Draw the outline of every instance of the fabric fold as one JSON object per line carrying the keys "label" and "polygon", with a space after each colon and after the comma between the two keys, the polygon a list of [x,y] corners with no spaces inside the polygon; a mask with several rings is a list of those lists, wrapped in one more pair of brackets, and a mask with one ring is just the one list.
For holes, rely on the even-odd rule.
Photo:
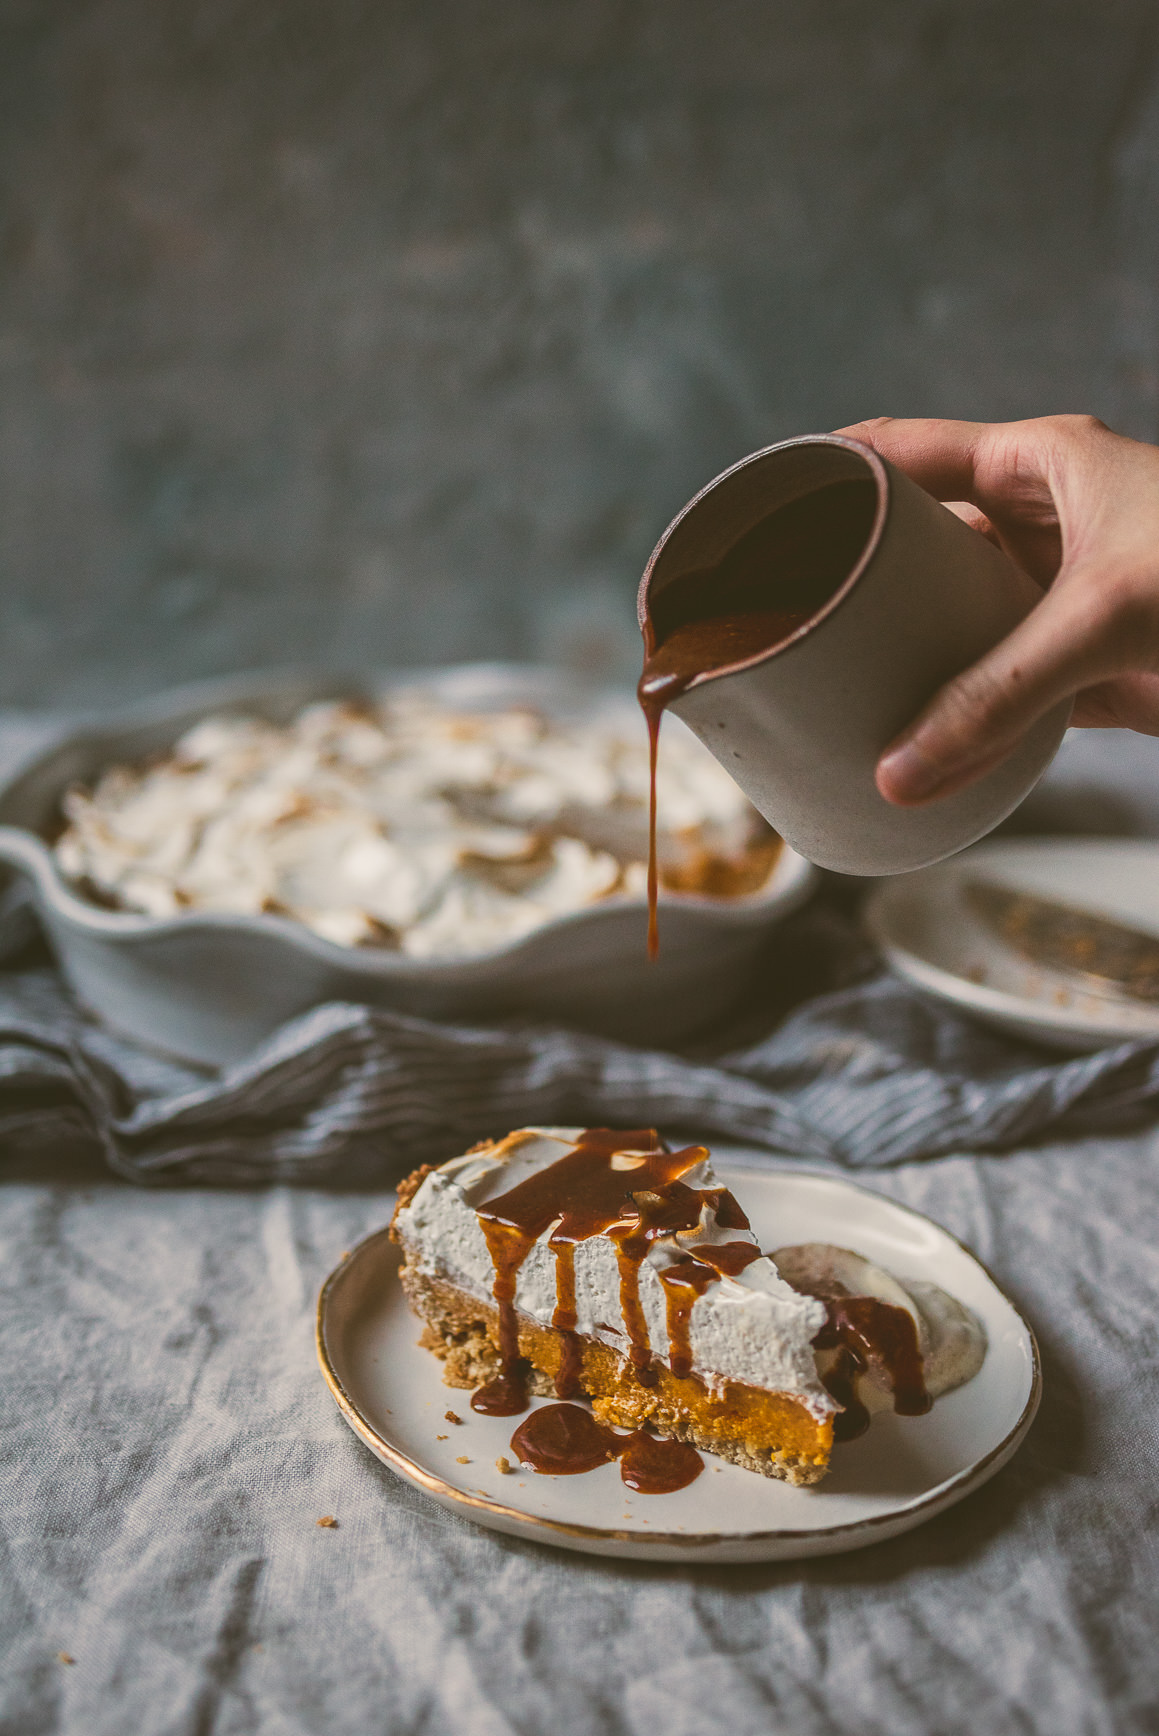
{"label": "fabric fold", "polygon": [[1147,1116],[1159,1100],[1159,1044],[1131,1045],[1063,1059],[994,1036],[920,997],[885,972],[806,1002],[756,1044],[705,1060],[637,1048],[562,1029],[510,1025],[488,1028],[448,1025],[342,1002],[321,1006],[288,1024],[245,1059],[213,1078],[139,1051],[82,1018],[50,967],[0,971],[0,1143],[9,1155],[31,1142],[95,1143],[116,1173],[137,1182],[253,1185],[277,1180],[340,1186],[388,1183],[416,1163],[441,1160],[480,1137],[526,1123],[656,1125],[671,1133],[754,1145],[773,1152],[868,1170],[958,1150],[995,1151],[1041,1138],[1122,1127]]}

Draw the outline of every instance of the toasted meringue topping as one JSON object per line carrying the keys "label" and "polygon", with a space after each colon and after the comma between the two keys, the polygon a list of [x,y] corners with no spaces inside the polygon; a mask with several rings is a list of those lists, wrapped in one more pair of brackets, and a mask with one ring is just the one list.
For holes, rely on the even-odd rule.
{"label": "toasted meringue topping", "polygon": [[[103,900],[160,918],[191,910],[288,915],[337,944],[387,946],[419,959],[464,956],[514,941],[550,920],[616,893],[641,894],[646,869],[647,746],[628,725],[557,723],[526,707],[484,712],[453,711],[423,691],[411,690],[370,711],[344,702],[310,705],[285,728],[248,717],[217,716],[196,724],[160,762],[110,768],[91,790],[73,789],[63,801],[67,826],[55,848],[62,872]],[[689,733],[670,731],[660,761],[665,879],[680,890],[733,894],[757,891],[770,873],[778,845],[734,783]]]}

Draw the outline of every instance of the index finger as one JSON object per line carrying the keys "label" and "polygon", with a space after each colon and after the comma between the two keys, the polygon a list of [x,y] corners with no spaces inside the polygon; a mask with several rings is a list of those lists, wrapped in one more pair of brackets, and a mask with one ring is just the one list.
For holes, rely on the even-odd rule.
{"label": "index finger", "polygon": [[834,431],[861,441],[898,466],[925,490],[939,500],[958,500],[977,504],[977,456],[991,425],[984,423],[935,419],[898,419],[881,416]]}

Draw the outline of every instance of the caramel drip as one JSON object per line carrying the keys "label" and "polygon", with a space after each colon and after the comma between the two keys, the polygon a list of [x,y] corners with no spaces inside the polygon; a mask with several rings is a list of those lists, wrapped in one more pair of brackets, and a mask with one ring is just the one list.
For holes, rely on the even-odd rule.
{"label": "caramel drip", "polygon": [[486,1234],[490,1224],[520,1248],[517,1267],[536,1240],[550,1228],[552,1246],[560,1241],[575,1242],[612,1231],[617,1225],[634,1228],[639,1214],[633,1205],[633,1193],[666,1185],[707,1157],[704,1147],[690,1147],[674,1153],[665,1148],[655,1129],[616,1130],[591,1128],[580,1135],[574,1146],[555,1161],[476,1209]]}
{"label": "caramel drip", "polygon": [[659,1438],[642,1429],[625,1435],[599,1424],[586,1409],[570,1404],[551,1404],[535,1410],[515,1431],[509,1444],[519,1463],[542,1475],[582,1475],[620,1457],[622,1481],[636,1492],[651,1494],[674,1492],[690,1484],[703,1470],[703,1461],[694,1448],[678,1441]]}
{"label": "caramel drip", "polygon": [[713,1195],[713,1205],[717,1226],[724,1230],[751,1230],[750,1221],[733,1194],[726,1188],[721,1188]]}
{"label": "caramel drip", "polygon": [[648,954],[655,959],[658,951],[657,901],[659,887],[656,778],[660,725],[663,711],[704,676],[745,662],[784,645],[816,616],[854,569],[869,537],[876,503],[876,485],[867,479],[832,483],[776,510],[740,538],[715,566],[680,575],[648,597],[644,622],[645,662],[637,693],[649,727],[650,763]]}
{"label": "caramel drip", "polygon": [[[656,1384],[648,1327],[639,1292],[639,1270],[651,1243],[661,1237],[696,1229],[707,1206],[725,1229],[748,1229],[748,1221],[728,1189],[695,1190],[679,1178],[707,1157],[705,1147],[691,1146],[674,1152],[667,1149],[654,1129],[584,1131],[574,1147],[557,1160],[476,1209],[494,1268],[492,1290],[499,1316],[500,1375],[472,1397],[473,1407],[491,1414],[512,1415],[527,1407],[526,1368],[519,1354],[515,1297],[519,1270],[535,1242],[545,1234],[555,1259],[556,1302],[551,1325],[564,1337],[555,1391],[563,1399],[581,1390],[582,1352],[576,1329],[574,1245],[595,1235],[606,1235],[615,1246],[620,1278],[620,1299],[630,1361],[641,1386]],[[738,1243],[696,1250],[707,1262],[701,1292],[722,1270],[739,1270],[759,1253],[754,1245]],[[739,1260],[735,1267],[720,1263]]]}
{"label": "caramel drip", "polygon": [[637,693],[647,723],[649,743],[648,957],[654,960],[659,952],[658,919],[659,868],[658,861],[657,777],[660,729],[663,712],[689,689],[705,672],[747,660],[788,640],[809,621],[809,613],[778,610],[754,612],[725,621],[693,621],[675,628],[663,644],[656,644],[652,634],[646,634],[646,658]]}
{"label": "caramel drip", "polygon": [[690,1328],[692,1309],[711,1284],[724,1275],[735,1277],[760,1255],[760,1249],[751,1242],[734,1242],[723,1244],[706,1244],[689,1249],[686,1255],[660,1270],[659,1275],[665,1291],[670,1370],[674,1376],[685,1379],[692,1371]]}
{"label": "caramel drip", "polygon": [[690,1338],[690,1320],[693,1306],[716,1275],[710,1268],[692,1259],[682,1259],[660,1273],[665,1290],[667,1331],[669,1344],[669,1366],[674,1377],[685,1378],[691,1373],[692,1361]]}
{"label": "caramel drip", "polygon": [[828,1321],[815,1341],[817,1348],[838,1348],[839,1355],[826,1380],[827,1389],[847,1408],[835,1421],[835,1440],[854,1439],[869,1426],[869,1413],[857,1394],[859,1376],[872,1369],[890,1389],[896,1414],[912,1416],[927,1414],[933,1402],[926,1388],[916,1324],[908,1311],[870,1296],[838,1296],[827,1298]]}
{"label": "caramel drip", "polygon": [[574,1242],[561,1241],[552,1243],[555,1259],[556,1281],[556,1305],[552,1319],[552,1326],[562,1337],[561,1358],[554,1383],[557,1396],[562,1399],[573,1397],[579,1392],[582,1354],[576,1328]]}
{"label": "caramel drip", "polygon": [[470,1402],[472,1408],[480,1414],[502,1416],[516,1416],[528,1408],[527,1367],[520,1359],[508,1370],[503,1371],[473,1393]]}
{"label": "caramel drip", "polygon": [[562,1334],[561,1358],[554,1382],[554,1390],[559,1398],[568,1398],[579,1396],[582,1391],[582,1344],[575,1331]]}
{"label": "caramel drip", "polygon": [[497,1305],[500,1361],[500,1374],[471,1395],[471,1407],[482,1414],[515,1415],[528,1408],[527,1365],[519,1353],[517,1316],[514,1305],[518,1271],[535,1240],[534,1235],[529,1239],[513,1226],[486,1219],[480,1213],[480,1220],[493,1266],[492,1292]]}
{"label": "caramel drip", "polygon": [[574,1242],[553,1240],[551,1244],[555,1255],[556,1275],[556,1305],[551,1323],[555,1329],[565,1332],[574,1332],[576,1323],[575,1279],[574,1268]]}
{"label": "caramel drip", "polygon": [[827,1322],[813,1342],[816,1349],[838,1351],[823,1380],[828,1392],[844,1407],[834,1422],[834,1440],[849,1441],[864,1433],[870,1422],[870,1413],[859,1397],[859,1379],[871,1369],[889,1389],[896,1414],[914,1416],[926,1414],[933,1404],[925,1384],[923,1363],[916,1324],[910,1312],[872,1296],[852,1296],[836,1281],[795,1286],[827,1304]]}
{"label": "caramel drip", "polygon": [[823,1383],[830,1394],[842,1408],[835,1417],[833,1436],[835,1443],[847,1442],[857,1438],[868,1430],[871,1419],[870,1413],[859,1397],[858,1382],[862,1370],[852,1352],[844,1346],[839,1349],[837,1357],[825,1376]]}
{"label": "caramel drip", "polygon": [[646,1318],[639,1298],[639,1270],[644,1253],[637,1251],[635,1237],[631,1245],[620,1242],[617,1246],[617,1256],[620,1278],[620,1303],[624,1327],[629,1339],[629,1358],[639,1384],[646,1387],[654,1386],[659,1378],[651,1365],[651,1348]]}
{"label": "caramel drip", "polygon": [[[487,1243],[493,1270],[492,1290],[499,1317],[500,1375],[473,1395],[472,1407],[486,1414],[512,1415],[527,1408],[526,1369],[518,1350],[518,1326],[514,1304],[519,1269],[538,1238],[559,1218],[550,1241],[553,1248],[597,1232],[583,1228],[587,1218],[598,1218],[604,1201],[594,1185],[596,1169],[608,1164],[619,1147],[628,1150],[655,1147],[659,1139],[654,1129],[613,1133],[609,1130],[591,1130],[569,1154],[478,1210],[477,1216]],[[562,1198],[576,1198],[578,1211],[560,1215],[557,1202]]]}
{"label": "caramel drip", "polygon": [[649,811],[647,893],[648,908],[647,957],[654,962],[659,953],[658,902],[657,789],[659,738],[663,709],[670,700],[662,694],[645,693],[642,676],[638,694],[640,703],[645,715],[649,738]]}
{"label": "caramel drip", "polygon": [[520,1464],[546,1475],[576,1475],[595,1469],[617,1457],[623,1437],[596,1422],[589,1411],[574,1404],[550,1404],[537,1409],[518,1426],[511,1439],[510,1446]]}
{"label": "caramel drip", "polygon": [[694,1447],[681,1441],[657,1437],[642,1428],[633,1434],[621,1455],[621,1478],[628,1487],[641,1494],[659,1494],[675,1492],[687,1486],[697,1478],[703,1469],[703,1460]]}

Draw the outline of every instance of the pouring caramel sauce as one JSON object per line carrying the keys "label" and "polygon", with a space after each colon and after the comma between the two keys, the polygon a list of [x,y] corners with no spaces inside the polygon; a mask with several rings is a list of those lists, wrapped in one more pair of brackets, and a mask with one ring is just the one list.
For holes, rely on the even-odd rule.
{"label": "pouring caramel sauce", "polygon": [[658,955],[658,880],[656,770],[662,713],[705,673],[724,669],[784,645],[812,620],[848,577],[865,547],[876,506],[876,486],[870,479],[831,483],[777,509],[744,534],[716,565],[680,575],[649,596],[644,624],[645,662],[637,693],[649,730],[651,767],[648,892],[649,907],[648,952],[653,959]]}

